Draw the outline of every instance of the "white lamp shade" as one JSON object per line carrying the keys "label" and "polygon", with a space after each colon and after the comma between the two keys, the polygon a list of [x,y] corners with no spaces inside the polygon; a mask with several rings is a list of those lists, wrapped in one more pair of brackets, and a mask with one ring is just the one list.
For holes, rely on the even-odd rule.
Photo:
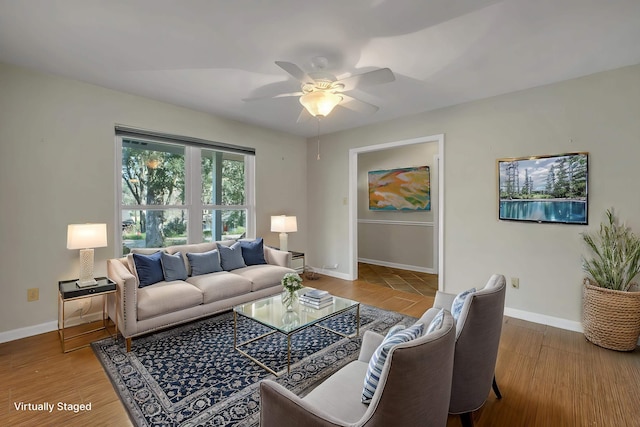
{"label": "white lamp shade", "polygon": [[271,231],[274,232],[286,233],[289,232],[297,232],[297,218],[294,216],[289,216],[282,215],[278,216],[271,216]]}
{"label": "white lamp shade", "polygon": [[107,247],[107,235],[106,224],[68,224],[67,241],[67,249],[81,249],[103,247]]}
{"label": "white lamp shade", "polygon": [[304,94],[300,97],[299,101],[312,116],[317,117],[325,117],[342,101],[342,97],[334,93],[323,91],[315,91]]}

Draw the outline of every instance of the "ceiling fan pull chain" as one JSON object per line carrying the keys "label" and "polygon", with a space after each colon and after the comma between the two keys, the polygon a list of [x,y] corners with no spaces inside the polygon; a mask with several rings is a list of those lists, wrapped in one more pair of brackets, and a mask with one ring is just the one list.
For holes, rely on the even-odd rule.
{"label": "ceiling fan pull chain", "polygon": [[318,117],[317,120],[317,160],[320,160],[320,117]]}

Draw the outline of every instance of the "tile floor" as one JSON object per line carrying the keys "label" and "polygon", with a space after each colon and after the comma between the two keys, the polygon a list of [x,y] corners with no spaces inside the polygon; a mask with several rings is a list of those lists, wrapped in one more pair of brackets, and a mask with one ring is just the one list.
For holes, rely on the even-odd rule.
{"label": "tile floor", "polygon": [[394,268],[362,263],[358,263],[358,280],[402,291],[433,297],[438,288],[438,276],[434,274],[405,270]]}

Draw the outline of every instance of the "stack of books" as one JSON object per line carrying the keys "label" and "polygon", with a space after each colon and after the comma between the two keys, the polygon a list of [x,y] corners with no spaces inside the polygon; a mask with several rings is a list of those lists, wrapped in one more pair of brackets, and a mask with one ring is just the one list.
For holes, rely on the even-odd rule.
{"label": "stack of books", "polygon": [[327,291],[315,289],[310,291],[309,291],[299,297],[300,304],[318,309],[326,307],[333,303],[333,296]]}

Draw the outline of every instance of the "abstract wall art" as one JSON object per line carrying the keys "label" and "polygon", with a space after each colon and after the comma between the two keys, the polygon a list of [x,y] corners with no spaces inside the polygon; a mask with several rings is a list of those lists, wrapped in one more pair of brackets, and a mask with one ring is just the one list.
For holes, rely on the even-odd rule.
{"label": "abstract wall art", "polygon": [[422,210],[427,211],[431,210],[430,195],[430,171],[428,166],[421,166],[386,170],[368,171],[369,205],[369,210],[386,211],[418,211]]}

